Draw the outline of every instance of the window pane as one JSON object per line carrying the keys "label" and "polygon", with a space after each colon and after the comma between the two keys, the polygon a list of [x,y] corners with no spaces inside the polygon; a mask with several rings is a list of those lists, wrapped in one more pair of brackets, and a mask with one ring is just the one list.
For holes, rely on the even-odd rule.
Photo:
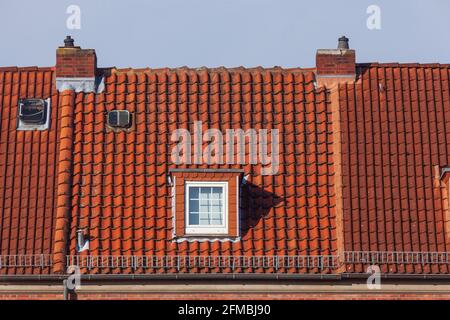
{"label": "window pane", "polygon": [[212,225],[223,225],[223,187],[208,187],[189,187],[189,225],[201,225],[205,226]]}
{"label": "window pane", "polygon": [[222,198],[222,191],[223,191],[221,187],[213,187],[212,190],[212,194],[211,199],[218,200]]}
{"label": "window pane", "polygon": [[190,213],[189,218],[189,224],[192,225],[199,225],[199,215],[195,213]]}
{"label": "window pane", "polygon": [[211,223],[210,223],[208,215],[203,215],[201,216],[200,217],[200,225],[211,225]]}
{"label": "window pane", "polygon": [[204,197],[208,198],[210,191],[211,188],[209,187],[201,187],[200,190],[200,196],[204,196]]}
{"label": "window pane", "polygon": [[199,210],[199,201],[196,199],[190,199],[189,202],[189,208],[190,212],[198,212]]}
{"label": "window pane", "polygon": [[211,219],[212,217],[212,223],[217,225],[218,224],[222,224],[222,207],[220,206],[212,206]]}
{"label": "window pane", "polygon": [[199,192],[199,188],[197,187],[189,187],[189,193],[190,199],[198,199]]}

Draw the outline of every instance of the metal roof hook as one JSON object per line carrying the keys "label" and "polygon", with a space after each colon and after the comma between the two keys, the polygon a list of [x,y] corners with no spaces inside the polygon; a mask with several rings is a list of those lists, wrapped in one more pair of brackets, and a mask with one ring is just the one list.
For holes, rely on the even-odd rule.
{"label": "metal roof hook", "polygon": [[89,241],[90,240],[86,239],[84,229],[79,229],[76,231],[77,235],[77,252],[82,252],[86,250],[89,250]]}
{"label": "metal roof hook", "polygon": [[248,175],[245,175],[242,179],[241,183],[243,186],[248,184],[249,182],[250,174],[246,174]]}
{"label": "metal roof hook", "polygon": [[170,175],[168,175],[167,178],[167,182],[168,186],[173,186],[173,181]]}

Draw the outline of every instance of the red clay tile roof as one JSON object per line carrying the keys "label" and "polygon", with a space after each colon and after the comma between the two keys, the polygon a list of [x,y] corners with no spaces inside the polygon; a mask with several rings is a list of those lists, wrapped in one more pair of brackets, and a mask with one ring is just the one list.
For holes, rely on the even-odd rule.
{"label": "red clay tile roof", "polygon": [[[411,257],[411,252],[417,252],[416,263],[382,264],[382,271],[396,273],[448,273],[448,263],[421,263],[419,259],[429,259],[428,252],[440,252],[448,258],[448,238],[445,232],[445,187],[439,179],[440,168],[448,165],[445,109],[449,109],[449,65],[359,64],[357,83],[330,88],[315,87],[313,69],[251,69],[136,69],[114,70],[105,77],[105,90],[101,93],[59,93],[55,90],[53,68],[0,68],[0,106],[2,118],[0,132],[0,190],[1,274],[62,273],[68,264],[87,266],[83,271],[93,273],[227,272],[272,272],[315,273],[366,272],[364,260],[381,261]],[[241,241],[179,242],[173,241],[171,188],[167,179],[169,169],[177,167],[170,161],[170,133],[177,128],[191,128],[195,120],[201,120],[206,128],[272,128],[281,130],[280,171],[275,176],[260,176],[260,165],[227,165],[219,168],[242,168],[250,177],[250,185],[243,188],[242,207],[242,237]],[[52,97],[51,128],[47,131],[16,131],[17,102],[24,97]],[[268,257],[256,267],[198,267],[189,270],[170,258],[176,256],[237,258]],[[135,128],[129,132],[112,132],[105,128],[106,112],[114,109],[127,109],[135,115]],[[90,250],[78,254],[76,250],[76,231],[79,227],[89,230]],[[33,255],[35,267],[24,267],[27,263],[15,263],[9,255]],[[274,268],[286,257],[297,259],[288,267]],[[158,267],[142,268],[144,259],[157,259]],[[11,267],[5,267],[6,255]],[[98,263],[109,267],[98,268]]]}
{"label": "red clay tile roof", "polygon": [[[427,65],[411,64],[369,64],[360,66],[360,79],[354,84],[342,85],[339,91],[342,131],[343,196],[345,244],[346,251],[435,252],[450,252],[450,240],[445,233],[446,213],[440,180],[440,169],[450,164],[450,102],[449,85],[450,69],[448,65],[431,64]],[[383,266],[382,272],[415,273],[434,273],[449,272],[448,264],[435,265],[390,264]],[[347,272],[364,272],[365,268],[358,264],[347,266]]]}
{"label": "red clay tile roof", "polygon": [[[75,253],[77,228],[89,228],[91,239],[89,254],[96,256],[159,256],[174,255],[223,256],[336,255],[336,238],[331,113],[327,110],[325,89],[315,90],[313,72],[300,70],[228,69],[182,69],[168,70],[119,71],[106,78],[106,90],[101,94],[78,94],[75,106],[73,172],[74,170],[70,252]],[[244,215],[241,242],[176,242],[172,241],[173,223],[171,188],[167,183],[168,169],[177,167],[170,160],[171,149],[175,144],[169,140],[171,133],[178,127],[192,129],[192,122],[200,120],[206,127],[224,130],[231,128],[276,128],[280,130],[281,168],[276,176],[260,176],[260,165],[232,165],[228,168],[241,168],[250,175],[251,186],[241,206],[251,206],[253,210]],[[108,110],[127,109],[135,115],[135,129],[131,133],[106,131],[104,118]],[[299,272],[318,272],[317,268],[302,268]],[[118,270],[94,270],[90,272],[121,272]],[[121,271],[131,273],[130,267]]]}
{"label": "red clay tile roof", "polygon": [[[58,107],[58,95],[53,86],[53,70],[48,68],[0,68],[0,110],[1,114],[0,135],[0,255],[40,255],[36,259],[47,265],[53,250],[56,210],[57,172],[57,165],[59,158],[61,119],[61,111]],[[17,131],[18,99],[28,97],[46,98],[51,97],[51,128],[47,131]],[[0,274],[21,273],[50,273],[50,267],[26,268],[0,268]]]}

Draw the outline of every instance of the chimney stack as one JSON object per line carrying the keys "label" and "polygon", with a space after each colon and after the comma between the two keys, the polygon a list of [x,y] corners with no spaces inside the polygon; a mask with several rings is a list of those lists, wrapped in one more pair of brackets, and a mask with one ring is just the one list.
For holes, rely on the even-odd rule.
{"label": "chimney stack", "polygon": [[92,92],[96,91],[96,79],[97,63],[96,54],[94,49],[82,49],[78,46],[74,46],[74,40],[68,35],[64,41],[64,46],[58,48],[56,52],[56,83],[58,91],[73,90],[76,92]]}
{"label": "chimney stack", "polygon": [[346,83],[355,81],[356,75],[356,67],[355,50],[349,48],[349,39],[343,35],[338,41],[338,45],[337,49],[318,49],[316,55],[316,73],[318,85],[330,86],[336,83]]}

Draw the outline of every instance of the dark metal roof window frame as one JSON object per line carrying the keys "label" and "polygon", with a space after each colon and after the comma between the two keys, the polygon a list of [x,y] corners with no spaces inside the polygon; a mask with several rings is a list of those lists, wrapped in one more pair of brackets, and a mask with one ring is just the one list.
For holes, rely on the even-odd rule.
{"label": "dark metal roof window frame", "polygon": [[133,125],[133,116],[131,112],[127,110],[112,110],[107,113],[107,124],[110,129],[115,131],[122,130],[129,130]]}

